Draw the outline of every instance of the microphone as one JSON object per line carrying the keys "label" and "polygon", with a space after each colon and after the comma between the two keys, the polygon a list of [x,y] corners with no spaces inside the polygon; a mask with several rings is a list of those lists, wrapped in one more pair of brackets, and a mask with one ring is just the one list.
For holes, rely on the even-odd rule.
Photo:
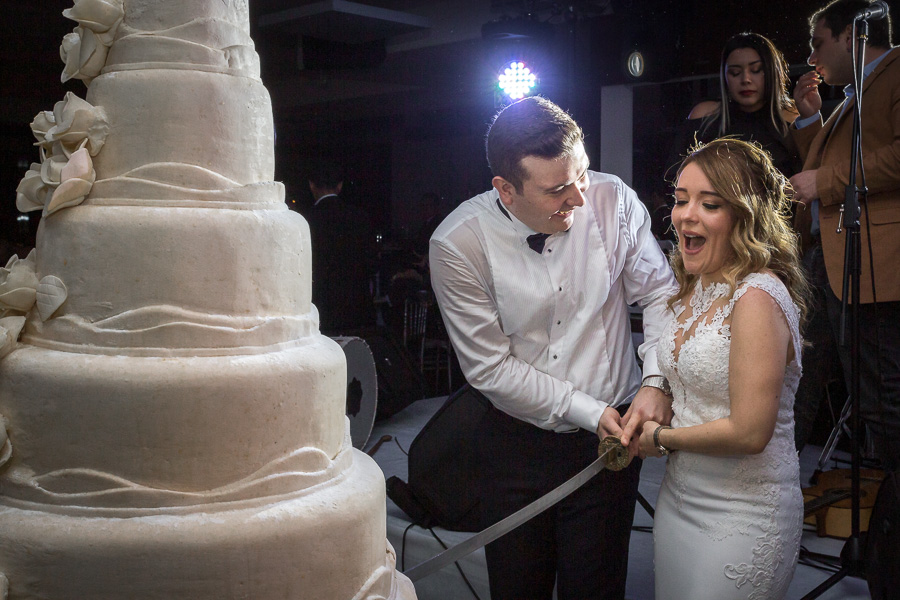
{"label": "microphone", "polygon": [[861,20],[877,20],[887,17],[889,10],[889,5],[883,0],[875,0],[869,7],[858,12],[854,17],[854,21]]}

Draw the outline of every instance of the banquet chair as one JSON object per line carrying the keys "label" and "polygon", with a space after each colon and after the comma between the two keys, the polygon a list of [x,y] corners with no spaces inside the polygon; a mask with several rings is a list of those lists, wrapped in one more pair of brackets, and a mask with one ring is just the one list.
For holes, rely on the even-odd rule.
{"label": "banquet chair", "polygon": [[402,337],[404,345],[418,360],[418,366],[423,375],[434,373],[434,391],[438,389],[442,371],[446,371],[447,377],[447,393],[452,392],[452,348],[447,338],[434,336],[431,332],[437,327],[428,328],[429,313],[437,308],[431,293],[426,290],[420,290],[405,299]]}

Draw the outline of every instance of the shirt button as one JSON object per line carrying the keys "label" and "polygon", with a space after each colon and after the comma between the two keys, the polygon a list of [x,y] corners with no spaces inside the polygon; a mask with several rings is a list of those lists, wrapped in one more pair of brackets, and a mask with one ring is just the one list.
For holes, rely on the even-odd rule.
{"label": "shirt button", "polygon": [[557,321],[557,325],[560,325],[561,323],[561,321]]}
{"label": "shirt button", "polygon": [[562,286],[559,286],[559,291],[562,291],[563,290]]}
{"label": "shirt button", "polygon": [[559,357],[557,355],[553,355],[553,358],[556,359]]}

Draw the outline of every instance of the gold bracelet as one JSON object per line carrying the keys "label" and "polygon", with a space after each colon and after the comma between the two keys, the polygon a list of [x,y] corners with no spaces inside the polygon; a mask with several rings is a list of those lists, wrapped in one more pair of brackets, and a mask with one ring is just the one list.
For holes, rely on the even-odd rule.
{"label": "gold bracelet", "polygon": [[672,427],[663,425],[659,425],[655,430],[653,434],[653,441],[654,445],[661,456],[665,456],[669,454],[670,450],[665,447],[660,443],[659,438],[660,431],[663,429],[672,429]]}

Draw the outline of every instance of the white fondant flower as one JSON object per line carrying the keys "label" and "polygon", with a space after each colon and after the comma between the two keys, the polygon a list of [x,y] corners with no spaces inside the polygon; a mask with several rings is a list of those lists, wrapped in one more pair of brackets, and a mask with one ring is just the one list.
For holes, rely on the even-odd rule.
{"label": "white fondant flower", "polygon": [[62,178],[62,172],[69,159],[62,153],[48,156],[42,151],[42,164],[32,163],[31,167],[20,182],[17,188],[16,207],[22,212],[27,212],[45,209],[49,203]]}
{"label": "white fondant flower", "polygon": [[[24,326],[26,319],[22,316],[14,316],[8,317],[0,318],[0,360],[15,349],[18,338]],[[2,428],[4,434],[6,428]],[[3,443],[0,443],[0,447],[2,447]]]}
{"label": "white fondant flower", "polygon": [[[80,26],[99,34],[105,34],[114,33],[124,16],[123,0],[75,0],[73,7],[63,11],[63,16],[78,22]],[[112,37],[103,42],[109,45],[112,41]]]}
{"label": "white fondant flower", "polygon": [[19,259],[16,254],[11,257],[5,267],[0,268],[0,317],[6,317],[8,312],[13,311],[22,313],[29,312],[36,300],[36,292],[39,282],[35,270],[35,261],[34,250],[32,250],[25,259]]}
{"label": "white fondant flower", "polygon": [[51,275],[47,275],[41,279],[36,291],[36,301],[38,313],[41,321],[48,321],[52,316],[67,299],[67,289],[64,283],[57,277]]}
{"label": "white fondant flower", "polygon": [[44,184],[54,189],[60,184],[62,170],[68,162],[68,157],[64,154],[54,154],[44,159],[41,165],[41,177]]}
{"label": "white fondant flower", "polygon": [[[87,148],[82,148],[71,155],[60,173],[59,185],[53,192],[49,202],[46,207],[46,214],[50,214],[60,209],[80,204],[90,191],[96,178],[91,158]],[[53,161],[45,161],[45,164],[49,164]]]}
{"label": "white fondant flower", "polygon": [[43,209],[54,191],[54,187],[49,185],[44,182],[41,176],[41,164],[33,162],[30,169],[25,175],[17,187],[16,205],[18,210],[23,213]]}
{"label": "white fondant flower", "polygon": [[[63,153],[68,156],[86,145],[91,155],[95,157],[104,144],[109,130],[105,112],[102,108],[94,106],[72,93],[67,91],[64,100],[57,102],[53,111],[55,123],[45,134],[45,140],[52,144],[59,142]],[[54,145],[52,154],[57,154],[57,150]]]}
{"label": "white fondant flower", "polygon": [[46,141],[46,137],[47,131],[55,125],[55,118],[52,111],[41,111],[36,116],[30,125],[33,133],[38,142],[38,145],[49,149],[50,143]]}
{"label": "white fondant flower", "polygon": [[[80,203],[90,191],[96,176],[90,156],[94,156],[102,149],[109,131],[109,127],[104,109],[94,106],[70,92],[62,101],[56,103],[53,112],[41,111],[30,124],[40,150],[41,164],[32,164],[17,188],[16,206],[22,213],[46,208],[50,212]],[[80,156],[73,165],[66,170],[69,163],[76,155]],[[63,191],[57,190],[62,185]]]}
{"label": "white fondant flower", "polygon": [[63,82],[73,78],[84,80],[87,84],[100,73],[106,62],[109,49],[113,42],[119,25],[122,21],[124,15],[123,0],[75,0],[74,6],[63,11],[64,16],[79,23],[71,34],[65,36],[60,48],[60,55],[66,65],[61,76]]}
{"label": "white fondant flower", "polygon": [[73,78],[83,80],[87,86],[101,71],[106,62],[109,47],[101,43],[96,33],[90,30],[79,26],[74,29],[72,33],[65,35],[60,47],[60,56],[65,64],[61,77],[61,83]]}

